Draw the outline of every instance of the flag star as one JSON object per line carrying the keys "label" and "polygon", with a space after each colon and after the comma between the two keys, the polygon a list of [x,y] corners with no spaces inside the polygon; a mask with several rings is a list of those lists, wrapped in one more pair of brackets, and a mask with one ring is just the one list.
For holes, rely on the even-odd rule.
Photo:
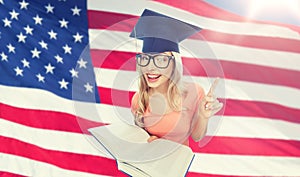
{"label": "flag star", "polygon": [[66,53],[71,54],[71,52],[72,48],[67,45],[66,43],[65,46],[61,47],[64,49],[64,53],[66,54],[68,54]]}
{"label": "flag star", "polygon": [[93,92],[93,86],[91,85],[87,82],[84,86],[85,87],[85,91],[88,92],[94,93]]}
{"label": "flag star", "polygon": [[16,73],[16,76],[21,75],[19,76],[23,76],[23,70],[18,67],[14,68],[14,69]]}
{"label": "flag star", "polygon": [[60,89],[64,89],[62,88],[67,89],[68,89],[67,86],[69,83],[70,82],[67,82],[63,79],[57,83],[61,84],[60,85]]}
{"label": "flag star", "polygon": [[30,68],[30,64],[24,57],[23,60],[21,62],[23,63],[23,67],[25,68],[27,68],[25,67]]}
{"label": "flag star", "polygon": [[17,13],[14,9],[10,12],[9,12],[11,16],[11,19],[15,19],[18,20],[18,17],[19,13]]}
{"label": "flag star", "polygon": [[42,51],[38,51],[35,47],[34,50],[31,50],[32,56],[32,58],[39,58],[39,56],[41,52]]}
{"label": "flag star", "polygon": [[76,35],[73,35],[74,40],[75,44],[76,42],[80,42],[81,44],[83,36],[84,35],[80,35],[77,31]]}
{"label": "flag star", "polygon": [[43,48],[48,50],[48,45],[49,44],[45,43],[43,40],[39,42],[40,46]]}
{"label": "flag star", "polygon": [[46,70],[46,74],[49,73],[53,74],[54,72],[53,71],[55,68],[56,67],[52,66],[49,62],[47,66],[44,66]]}
{"label": "flag star", "polygon": [[54,11],[54,6],[50,6],[52,5],[50,3],[46,6],[45,7],[47,11],[47,13],[54,13],[53,9]]}
{"label": "flag star", "polygon": [[59,21],[60,25],[61,28],[66,27],[64,28],[68,28],[67,24],[70,23],[64,19],[63,19]]}
{"label": "flag star", "polygon": [[74,77],[78,78],[78,71],[76,71],[73,67],[72,70],[69,70],[71,74],[72,77],[74,78]]}
{"label": "flag star", "polygon": [[21,2],[19,2],[20,6],[21,6],[20,9],[27,9],[27,6],[30,4],[24,0]]}
{"label": "flag star", "polygon": [[55,33],[52,29],[51,31],[47,33],[50,35],[50,39],[57,39],[56,35],[57,37],[57,33]]}
{"label": "flag star", "polygon": [[61,57],[57,54],[55,57],[55,58],[58,64],[59,63],[63,63],[63,58]]}
{"label": "flag star", "polygon": [[76,62],[79,64],[79,68],[87,68],[86,63],[87,65],[87,61],[84,61],[82,57],[79,61]]}
{"label": "flag star", "polygon": [[33,18],[35,22],[35,24],[39,24],[42,25],[42,22],[43,18],[40,18],[38,14],[34,17]]}
{"label": "flag star", "polygon": [[2,20],[4,23],[4,27],[11,27],[11,21],[6,18]]}
{"label": "flag star", "polygon": [[8,57],[3,51],[0,55],[1,55],[1,61],[8,61]]}
{"label": "flag star", "polygon": [[26,35],[27,34],[33,35],[32,30],[33,32],[33,28],[31,28],[28,24],[25,28],[24,26],[24,30],[26,31]]}
{"label": "flag star", "polygon": [[28,37],[24,35],[23,36],[22,32],[18,35],[17,36],[19,44],[21,42],[25,43],[25,39]]}
{"label": "flag star", "polygon": [[0,4],[4,4],[3,0],[0,0]]}
{"label": "flag star", "polygon": [[15,47],[10,44],[8,44],[7,47],[9,51],[7,52],[11,53],[15,53]]}
{"label": "flag star", "polygon": [[46,77],[42,76],[40,73],[35,76],[37,77],[39,82],[41,82],[45,83],[45,78]]}
{"label": "flag star", "polygon": [[82,10],[77,8],[79,7],[76,6],[70,10],[73,12],[73,16],[77,15],[80,16],[80,11]]}

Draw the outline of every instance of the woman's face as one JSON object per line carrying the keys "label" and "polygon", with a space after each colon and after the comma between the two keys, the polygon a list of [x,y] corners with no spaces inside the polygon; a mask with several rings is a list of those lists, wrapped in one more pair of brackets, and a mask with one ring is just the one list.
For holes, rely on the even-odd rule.
{"label": "woman's face", "polygon": [[[170,59],[167,57],[162,57],[160,58],[155,60],[156,61],[156,65],[153,63],[154,59],[150,60],[149,64],[145,66],[140,66],[142,74],[146,81],[148,86],[151,88],[158,89],[162,89],[164,90],[168,88],[168,80],[170,79],[174,66],[174,59]],[[170,52],[165,52],[158,55],[161,55],[172,56],[172,53]],[[165,62],[169,62],[168,66],[163,68],[160,68],[156,66],[157,65],[160,66],[167,66],[163,63],[167,63]],[[144,62],[147,63],[147,61]]]}

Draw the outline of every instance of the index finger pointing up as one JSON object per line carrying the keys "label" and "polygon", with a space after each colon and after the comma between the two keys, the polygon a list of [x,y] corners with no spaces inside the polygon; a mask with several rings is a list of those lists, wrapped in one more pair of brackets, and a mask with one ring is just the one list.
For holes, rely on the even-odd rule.
{"label": "index finger pointing up", "polygon": [[215,89],[220,79],[218,78],[216,78],[211,86],[209,91],[207,95],[209,96],[213,96]]}

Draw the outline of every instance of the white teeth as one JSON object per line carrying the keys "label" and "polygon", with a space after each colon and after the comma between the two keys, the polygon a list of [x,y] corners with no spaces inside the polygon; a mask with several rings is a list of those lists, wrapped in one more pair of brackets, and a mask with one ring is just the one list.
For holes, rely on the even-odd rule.
{"label": "white teeth", "polygon": [[155,75],[151,74],[147,74],[147,77],[153,79],[160,77],[160,75],[156,75],[155,73]]}

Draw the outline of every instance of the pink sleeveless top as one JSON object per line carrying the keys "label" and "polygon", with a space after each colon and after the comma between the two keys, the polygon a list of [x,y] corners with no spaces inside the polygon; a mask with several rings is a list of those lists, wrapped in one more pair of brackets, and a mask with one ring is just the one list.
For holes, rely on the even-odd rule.
{"label": "pink sleeveless top", "polygon": [[[198,113],[199,104],[204,95],[204,91],[198,84],[188,83],[186,87],[187,93],[183,99],[183,107],[181,111],[173,111],[167,114],[159,115],[152,113],[149,105],[147,109],[143,116],[144,129],[151,135],[157,136],[158,138],[162,138],[174,141],[188,146],[189,144],[188,139],[191,132],[191,128],[192,126],[193,120]],[[132,99],[131,109],[134,115],[138,107],[137,101],[138,101],[139,94],[135,93]]]}

